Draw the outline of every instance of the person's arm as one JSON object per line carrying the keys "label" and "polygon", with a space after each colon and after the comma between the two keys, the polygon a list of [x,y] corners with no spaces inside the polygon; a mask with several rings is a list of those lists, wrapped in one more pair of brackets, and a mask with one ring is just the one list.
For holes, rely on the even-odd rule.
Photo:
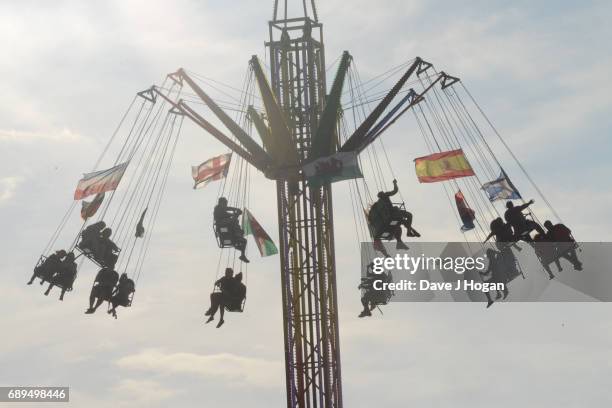
{"label": "person's arm", "polygon": [[393,190],[388,192],[384,192],[383,194],[388,197],[395,195],[398,191],[398,188],[397,181],[395,178],[393,181],[394,188]]}
{"label": "person's arm", "polygon": [[231,214],[238,216],[242,214],[242,211],[240,209],[233,207],[227,207],[226,211],[229,213],[233,213]]}
{"label": "person's arm", "polygon": [[518,206],[519,210],[522,211],[526,209],[532,204],[534,203],[534,201],[533,199],[528,202],[520,206]]}

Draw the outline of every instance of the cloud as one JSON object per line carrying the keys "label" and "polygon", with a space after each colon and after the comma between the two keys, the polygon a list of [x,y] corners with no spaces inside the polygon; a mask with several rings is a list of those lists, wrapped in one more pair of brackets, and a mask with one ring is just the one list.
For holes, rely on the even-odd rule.
{"label": "cloud", "polygon": [[22,177],[6,177],[0,179],[0,204],[4,202],[8,201],[14,197],[17,187],[22,180]]}
{"label": "cloud", "polygon": [[174,390],[163,387],[161,383],[155,381],[145,380],[125,379],[120,382],[113,390],[118,393],[125,394],[131,399],[135,399],[137,403],[145,403],[150,404],[162,401],[175,396],[178,393]]}
{"label": "cloud", "polygon": [[248,385],[258,387],[277,387],[282,378],[282,366],[280,361],[272,361],[259,358],[246,357],[227,353],[204,355],[192,353],[168,353],[155,349],[148,349],[136,354],[121,358],[115,363],[121,368],[131,370],[138,370],[154,372],[160,375],[165,376],[180,374],[192,374],[236,385]]}
{"label": "cloud", "polygon": [[12,129],[0,129],[0,142],[16,142],[29,143],[42,141],[66,143],[77,142],[83,140],[83,136],[67,128],[57,129],[46,131],[24,131]]}

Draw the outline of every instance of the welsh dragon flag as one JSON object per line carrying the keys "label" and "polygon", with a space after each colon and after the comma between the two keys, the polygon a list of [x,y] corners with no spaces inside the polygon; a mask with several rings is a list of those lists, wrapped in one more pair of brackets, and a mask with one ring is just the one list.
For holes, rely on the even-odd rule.
{"label": "welsh dragon flag", "polygon": [[252,234],[255,240],[262,257],[273,255],[278,253],[278,249],[270,237],[253,216],[248,209],[245,208],[243,215],[243,230],[245,235]]}

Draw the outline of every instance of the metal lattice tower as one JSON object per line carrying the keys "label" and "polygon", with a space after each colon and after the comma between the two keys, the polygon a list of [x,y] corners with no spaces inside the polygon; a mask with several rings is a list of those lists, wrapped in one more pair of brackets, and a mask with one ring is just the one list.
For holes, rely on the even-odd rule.
{"label": "metal lattice tower", "polygon": [[[305,180],[293,181],[277,180],[279,231],[286,369],[287,407],[342,407],[341,374],[333,229],[332,192],[330,185],[310,190]],[[269,22],[270,41],[266,44],[269,48],[272,89],[287,118],[300,161],[304,161],[307,157],[314,131],[317,127],[324,103],[326,89],[324,48],[321,23],[319,23],[314,2],[303,2],[301,17],[289,17],[286,0],[279,9],[279,1],[275,0],[273,19]]]}

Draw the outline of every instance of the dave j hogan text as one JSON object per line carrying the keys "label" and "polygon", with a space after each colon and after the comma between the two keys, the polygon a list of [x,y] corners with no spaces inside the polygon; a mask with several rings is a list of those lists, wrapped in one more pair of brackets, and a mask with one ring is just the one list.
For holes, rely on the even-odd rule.
{"label": "dave j hogan text", "polygon": [[503,291],[505,286],[503,283],[482,282],[473,280],[458,280],[455,282],[434,282],[422,279],[417,281],[406,280],[404,279],[396,282],[384,282],[381,280],[374,281],[373,286],[375,290],[386,291],[384,290],[399,291],[479,291],[484,293],[492,291]]}

